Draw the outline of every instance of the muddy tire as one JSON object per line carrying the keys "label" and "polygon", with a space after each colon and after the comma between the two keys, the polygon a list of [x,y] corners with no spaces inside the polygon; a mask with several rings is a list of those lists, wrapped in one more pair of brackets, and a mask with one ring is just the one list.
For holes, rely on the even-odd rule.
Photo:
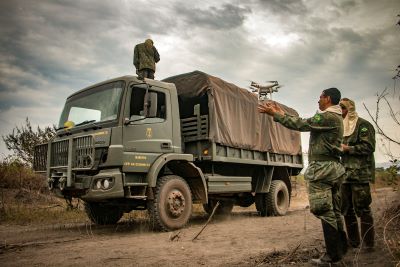
{"label": "muddy tire", "polygon": [[269,215],[270,215],[269,212],[267,202],[267,194],[265,193],[256,193],[255,198],[255,203],[256,209],[261,217],[265,217]]}
{"label": "muddy tire", "polygon": [[267,209],[270,213],[270,215],[277,216],[284,216],[287,212],[289,207],[290,199],[288,188],[284,182],[280,180],[273,180],[271,183],[270,189],[268,193],[266,195],[266,199]]}
{"label": "muddy tire", "polygon": [[118,207],[114,207],[94,202],[85,202],[84,207],[84,209],[87,215],[92,222],[99,225],[108,225],[115,224],[119,221],[123,214],[123,213]]}
{"label": "muddy tire", "polygon": [[150,222],[153,229],[161,231],[169,231],[179,229],[186,225],[192,213],[192,197],[190,188],[184,179],[175,175],[167,175],[169,176],[164,176],[158,179],[155,191],[154,200],[148,201],[148,210],[150,218]]}
{"label": "muddy tire", "polygon": [[[227,215],[231,213],[233,209],[234,204],[230,201],[220,201],[220,203],[218,207],[215,212],[215,215]],[[210,199],[207,204],[203,204],[203,207],[204,211],[210,215],[211,215],[212,212],[218,201],[216,200]]]}

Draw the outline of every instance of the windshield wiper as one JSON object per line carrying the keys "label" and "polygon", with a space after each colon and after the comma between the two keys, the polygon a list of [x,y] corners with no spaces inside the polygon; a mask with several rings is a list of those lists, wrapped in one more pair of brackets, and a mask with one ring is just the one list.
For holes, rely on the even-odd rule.
{"label": "windshield wiper", "polygon": [[56,132],[60,130],[68,128],[65,126],[61,126],[63,127],[60,127],[54,130],[56,131]]}
{"label": "windshield wiper", "polygon": [[86,120],[80,123],[75,125],[75,127],[87,124],[92,123],[96,126],[98,126],[93,123],[94,122],[97,120]]}

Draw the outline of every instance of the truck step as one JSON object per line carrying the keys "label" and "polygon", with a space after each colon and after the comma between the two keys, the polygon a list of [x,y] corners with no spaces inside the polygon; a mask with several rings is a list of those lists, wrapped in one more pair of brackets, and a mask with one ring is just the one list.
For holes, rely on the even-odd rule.
{"label": "truck step", "polygon": [[125,186],[146,186],[149,184],[147,183],[131,183],[127,182],[126,184],[125,182]]}
{"label": "truck step", "polygon": [[127,196],[126,198],[132,199],[145,200],[148,198],[146,196],[142,196],[138,195],[140,196]]}

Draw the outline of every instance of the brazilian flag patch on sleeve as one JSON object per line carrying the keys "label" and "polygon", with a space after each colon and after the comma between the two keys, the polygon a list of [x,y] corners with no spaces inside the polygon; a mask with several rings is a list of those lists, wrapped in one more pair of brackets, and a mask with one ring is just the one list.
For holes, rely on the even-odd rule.
{"label": "brazilian flag patch on sleeve", "polygon": [[313,122],[318,123],[322,121],[322,116],[319,114],[315,114],[312,119]]}
{"label": "brazilian flag patch on sleeve", "polygon": [[369,133],[368,132],[368,128],[364,126],[362,126],[360,130],[360,136],[363,137],[367,137]]}

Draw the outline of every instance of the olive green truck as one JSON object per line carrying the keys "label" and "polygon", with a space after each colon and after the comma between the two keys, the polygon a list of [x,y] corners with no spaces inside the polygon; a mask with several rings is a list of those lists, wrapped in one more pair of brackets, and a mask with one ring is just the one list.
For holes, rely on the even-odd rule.
{"label": "olive green truck", "polygon": [[[275,123],[271,117],[257,112],[258,95],[200,71],[195,71],[158,81],[149,79],[141,80],[134,76],[126,76],[105,81],[79,91],[68,97],[61,115],[56,136],[49,142],[35,147],[34,170],[45,173],[49,189],[58,196],[67,199],[78,198],[84,200],[87,216],[96,224],[116,224],[124,214],[133,210],[148,210],[151,224],[157,230],[168,231],[184,227],[191,215],[193,203],[202,204],[206,213],[211,213],[219,201],[216,213],[225,214],[230,213],[234,205],[248,207],[255,203],[256,209],[261,216],[274,215],[284,215],[288,209],[292,187],[290,177],[298,174],[303,167],[300,134]],[[298,115],[293,109],[280,104],[288,114]]]}

